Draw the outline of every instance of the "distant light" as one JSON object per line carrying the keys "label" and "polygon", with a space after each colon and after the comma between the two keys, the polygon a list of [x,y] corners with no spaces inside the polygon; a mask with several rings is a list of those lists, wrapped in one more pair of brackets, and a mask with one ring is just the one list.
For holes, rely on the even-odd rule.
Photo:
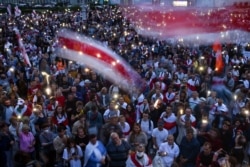
{"label": "distant light", "polygon": [[187,7],[188,5],[188,1],[173,1],[173,6],[180,7]]}

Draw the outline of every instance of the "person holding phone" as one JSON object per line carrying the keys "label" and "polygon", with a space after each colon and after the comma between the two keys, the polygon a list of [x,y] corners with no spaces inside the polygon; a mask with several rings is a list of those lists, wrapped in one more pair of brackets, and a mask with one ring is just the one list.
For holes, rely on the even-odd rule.
{"label": "person holding phone", "polygon": [[165,167],[171,167],[171,166],[174,162],[177,157],[178,157],[180,152],[179,147],[174,141],[174,136],[172,135],[168,135],[167,140],[167,142],[162,143],[159,148],[158,154],[160,155],[158,156],[161,156],[162,161]]}

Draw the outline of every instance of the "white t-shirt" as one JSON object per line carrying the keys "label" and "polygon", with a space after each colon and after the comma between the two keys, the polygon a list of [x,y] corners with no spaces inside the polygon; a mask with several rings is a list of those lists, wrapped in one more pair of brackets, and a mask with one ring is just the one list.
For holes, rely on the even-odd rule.
{"label": "white t-shirt", "polygon": [[179,147],[175,142],[173,145],[169,145],[168,142],[164,142],[166,143],[162,143],[159,147],[159,152],[166,152],[167,154],[167,156],[165,156],[161,157],[164,164],[166,164],[163,166],[171,166],[173,163],[175,158],[177,158],[179,154],[180,150],[179,151]]}
{"label": "white t-shirt", "polygon": [[[152,132],[154,128],[152,120],[148,120],[144,121],[142,118],[141,122],[139,119],[137,122],[138,124],[139,122],[141,126],[141,130],[147,134],[147,138],[150,139],[152,134]],[[151,125],[149,125],[150,122]]]}
{"label": "white t-shirt", "polygon": [[158,147],[163,143],[164,143],[168,135],[168,131],[167,130],[163,128],[164,129],[160,131],[158,128],[159,127],[155,128],[154,128],[152,133],[152,137],[155,137],[156,139],[156,143]]}

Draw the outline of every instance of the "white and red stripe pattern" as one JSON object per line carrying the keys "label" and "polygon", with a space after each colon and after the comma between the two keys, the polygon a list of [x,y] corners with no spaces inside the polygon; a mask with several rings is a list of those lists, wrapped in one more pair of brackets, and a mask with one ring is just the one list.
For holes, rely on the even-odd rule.
{"label": "white and red stripe pattern", "polygon": [[21,15],[21,11],[18,7],[17,5],[15,8],[15,17],[19,17]]}
{"label": "white and red stripe pattern", "polygon": [[7,7],[7,11],[10,16],[12,15],[11,9],[11,5],[9,4]]}
{"label": "white and red stripe pattern", "polygon": [[94,40],[85,36],[80,35],[74,32],[65,29],[61,29],[58,34],[58,45],[59,43],[58,52],[60,57],[82,63],[93,69],[102,75],[107,79],[119,86],[123,89],[130,92],[134,86],[135,87],[141,90],[143,82],[141,78],[138,73],[129,66],[123,59],[110,49],[101,43]]}
{"label": "white and red stripe pattern", "polygon": [[19,49],[23,57],[24,61],[27,66],[28,64],[30,68],[31,66],[31,64],[29,58],[27,54],[23,43],[22,40],[19,30],[15,27],[13,30],[15,31],[18,41],[19,47]]}

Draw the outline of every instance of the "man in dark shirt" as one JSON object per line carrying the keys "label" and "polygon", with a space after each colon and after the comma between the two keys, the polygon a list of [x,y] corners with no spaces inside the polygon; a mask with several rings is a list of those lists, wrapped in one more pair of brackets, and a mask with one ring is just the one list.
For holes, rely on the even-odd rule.
{"label": "man in dark shirt", "polygon": [[112,132],[110,136],[110,141],[106,146],[109,158],[109,167],[124,167],[126,166],[126,162],[130,148],[130,145],[124,140],[122,140],[116,132]]}
{"label": "man in dark shirt", "polygon": [[190,128],[186,130],[186,136],[184,136],[181,142],[180,147],[180,165],[183,167],[194,167],[195,165],[196,158],[200,150],[200,145],[198,141],[194,136],[193,131],[194,130]]}

